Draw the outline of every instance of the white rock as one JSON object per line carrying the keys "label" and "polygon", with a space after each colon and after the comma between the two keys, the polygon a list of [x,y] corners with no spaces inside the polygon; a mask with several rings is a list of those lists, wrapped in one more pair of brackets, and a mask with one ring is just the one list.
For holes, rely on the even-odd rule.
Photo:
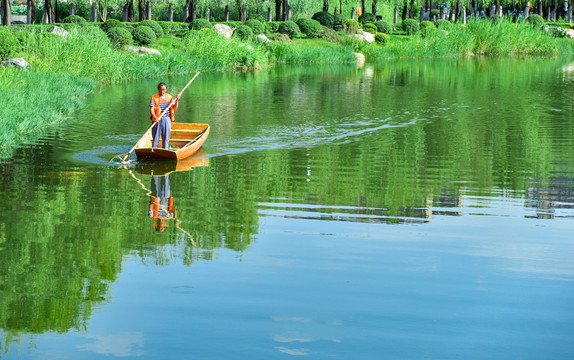
{"label": "white rock", "polygon": [[30,64],[22,58],[12,58],[1,62],[2,65],[5,66],[10,66],[10,65],[22,68],[26,68],[31,65]]}
{"label": "white rock", "polygon": [[373,43],[375,40],[375,35],[371,33],[367,32],[364,32],[363,35],[365,41],[369,43]]}
{"label": "white rock", "polygon": [[574,30],[572,29],[566,29],[565,37],[570,38],[574,38]]}
{"label": "white rock", "polygon": [[364,54],[360,53],[352,53],[356,56],[357,60],[357,65],[358,67],[362,67],[365,63],[366,58],[365,58]]}
{"label": "white rock", "polygon": [[158,50],[150,48],[136,46],[128,45],[127,48],[128,51],[130,51],[143,54],[150,54],[155,55],[162,56],[162,55]]}
{"label": "white rock", "polygon": [[229,26],[224,24],[215,24],[214,27],[214,31],[220,35],[221,35],[227,38],[231,38],[233,34],[234,30]]}
{"label": "white rock", "polygon": [[69,34],[64,28],[57,26],[53,26],[47,30],[48,32],[53,33],[63,38],[64,39],[66,39]]}
{"label": "white rock", "polygon": [[266,43],[270,43],[271,41],[267,38],[265,34],[260,34],[256,36],[256,39],[261,42]]}

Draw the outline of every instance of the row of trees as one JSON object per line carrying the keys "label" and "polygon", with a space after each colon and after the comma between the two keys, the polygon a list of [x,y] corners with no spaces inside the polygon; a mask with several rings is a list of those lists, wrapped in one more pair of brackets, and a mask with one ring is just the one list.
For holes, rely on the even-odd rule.
{"label": "row of trees", "polygon": [[[296,17],[309,16],[318,11],[324,11],[346,15],[366,13],[377,15],[385,8],[389,9],[398,8],[402,13],[402,19],[415,18],[420,12],[440,8],[449,9],[449,12],[459,12],[463,7],[472,11],[484,9],[488,15],[501,14],[503,8],[520,9],[528,8],[530,12],[534,12],[547,17],[552,13],[562,15],[571,7],[572,0],[537,0],[532,2],[525,0],[459,0],[453,1],[431,0],[270,0],[181,0],[171,3],[177,6],[184,6],[184,21],[191,21],[199,17],[209,17],[210,10],[213,13],[233,12],[237,20],[244,21],[250,17],[269,12],[274,14],[274,20],[281,21],[290,19],[292,12]],[[151,5],[148,0],[78,0],[75,5],[86,7],[96,3],[97,16],[100,21],[106,21],[109,9],[123,9],[127,14],[127,21],[136,22],[136,8],[139,21],[149,19]],[[42,22],[49,23],[59,22],[56,11],[58,5],[58,0],[44,0]],[[7,25],[11,23],[11,0],[0,0],[2,10],[1,23]],[[29,22],[33,23],[36,18],[36,0],[27,0]],[[73,4],[64,3],[73,9]]]}

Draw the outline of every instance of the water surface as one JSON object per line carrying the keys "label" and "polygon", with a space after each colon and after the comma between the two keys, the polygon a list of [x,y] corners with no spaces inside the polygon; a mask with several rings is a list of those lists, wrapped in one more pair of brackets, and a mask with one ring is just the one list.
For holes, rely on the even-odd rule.
{"label": "water surface", "polygon": [[[574,357],[574,115],[574,66],[569,59],[492,59],[401,61],[370,64],[360,69],[345,66],[293,67],[246,73],[204,73],[185,91],[176,121],[210,123],[212,133],[197,157],[183,164],[110,164],[112,156],[127,152],[150,125],[148,102],[159,81],[167,81],[173,95],[187,83],[187,76],[134,82],[102,88],[89,97],[85,108],[39,143],[25,146],[0,164],[0,196],[5,207],[0,220],[0,310],[1,358],[60,359],[140,358],[147,359],[292,358],[414,359],[427,358],[570,359]],[[153,200],[161,196],[168,219],[154,219]]]}

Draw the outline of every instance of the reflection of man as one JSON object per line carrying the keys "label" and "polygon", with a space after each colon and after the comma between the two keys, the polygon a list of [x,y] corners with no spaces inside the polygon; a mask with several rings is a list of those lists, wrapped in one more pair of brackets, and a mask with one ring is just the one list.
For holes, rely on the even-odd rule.
{"label": "reflection of man", "polygon": [[152,176],[152,185],[151,183],[152,195],[150,198],[149,217],[157,220],[154,224],[154,226],[158,232],[163,232],[168,225],[166,220],[176,218],[176,210],[173,204],[173,199],[170,188],[169,176]]}

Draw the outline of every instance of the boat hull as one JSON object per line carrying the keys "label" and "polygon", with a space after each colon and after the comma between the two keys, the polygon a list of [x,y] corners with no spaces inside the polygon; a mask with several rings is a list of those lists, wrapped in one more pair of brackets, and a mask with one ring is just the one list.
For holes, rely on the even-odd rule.
{"label": "boat hull", "polygon": [[137,157],[139,161],[154,160],[175,160],[184,159],[192,155],[198,151],[208,137],[210,128],[208,124],[182,123],[172,123],[170,135],[170,144],[174,149],[163,149],[161,139],[158,148],[152,148],[152,139],[153,141],[152,129],[149,129],[136,144],[135,151]]}

